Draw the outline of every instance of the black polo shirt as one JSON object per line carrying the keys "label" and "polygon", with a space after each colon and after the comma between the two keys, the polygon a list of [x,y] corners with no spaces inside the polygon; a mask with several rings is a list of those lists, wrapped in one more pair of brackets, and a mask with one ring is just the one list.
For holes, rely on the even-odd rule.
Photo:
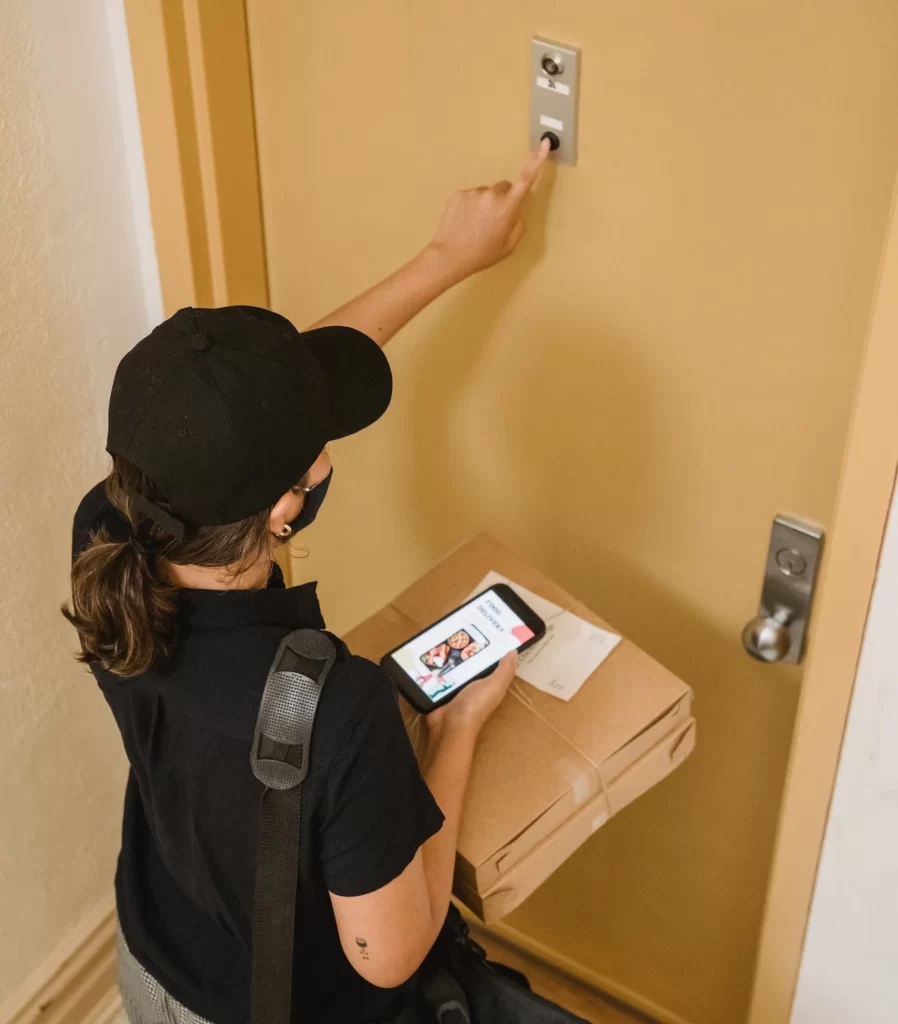
{"label": "black polo shirt", "polygon": [[[122,931],[134,956],[180,1003],[216,1024],[245,1024],[249,1019],[251,931],[257,813],[262,787],[250,770],[250,747],[262,690],[280,639],[298,627],[324,628],[314,583],[288,589],[276,568],[267,589],[251,591],[179,591],[179,639],[174,658],[142,675],[124,680],[93,666],[94,673],[119,726],[130,765],[116,883],[117,904]],[[441,828],[443,817],[420,774],[389,680],[377,665],[354,656],[336,665],[317,710],[309,774],[303,788],[300,874],[294,978],[294,1017],[305,1022],[370,1022],[395,1011],[401,992],[376,988],[360,977],[342,953],[328,893],[355,896],[377,890],[401,873],[422,843]],[[123,540],[127,526],[97,485],[81,502],[74,523],[74,553],[79,552],[101,525]]]}

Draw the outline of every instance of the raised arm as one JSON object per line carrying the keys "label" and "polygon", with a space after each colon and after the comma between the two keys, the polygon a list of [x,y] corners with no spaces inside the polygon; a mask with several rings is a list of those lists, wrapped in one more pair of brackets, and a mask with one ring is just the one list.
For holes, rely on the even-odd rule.
{"label": "raised arm", "polygon": [[456,192],[449,200],[434,238],[419,254],[384,280],[314,324],[313,328],[337,325],[353,327],[365,333],[382,346],[415,316],[441,294],[467,277],[500,261],[512,253],[523,236],[525,229],[521,214],[524,201],[534,185],[549,152],[548,141],[529,157],[516,182],[500,181],[495,185]]}

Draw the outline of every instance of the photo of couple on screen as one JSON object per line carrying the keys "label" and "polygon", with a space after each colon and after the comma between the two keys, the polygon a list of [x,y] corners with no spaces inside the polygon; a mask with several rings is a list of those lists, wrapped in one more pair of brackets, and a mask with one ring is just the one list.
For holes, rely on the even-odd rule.
{"label": "photo of couple on screen", "polygon": [[442,678],[458,666],[489,646],[489,642],[481,632],[474,627],[466,624],[465,628],[457,630],[444,641],[436,645],[421,655],[420,659],[425,666]]}

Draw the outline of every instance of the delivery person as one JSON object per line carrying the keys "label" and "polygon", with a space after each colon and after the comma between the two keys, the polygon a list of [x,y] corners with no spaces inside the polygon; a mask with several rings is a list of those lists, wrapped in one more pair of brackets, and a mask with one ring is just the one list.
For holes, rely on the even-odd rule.
{"label": "delivery person", "polygon": [[[180,310],[134,347],[118,366],[109,407],[110,476],[83,499],[75,518],[71,605],[63,610],[78,631],[82,652],[117,720],[130,764],[116,886],[120,931],[120,985],[131,1024],[205,1020],[220,1024],[247,1024],[249,1017],[255,838],[261,786],[250,770],[250,747],[262,688],[280,640],[293,629],[325,627],[313,583],[286,589],[272,553],[315,518],[333,477],[327,443],[363,429],[384,414],[391,397],[391,373],[381,347],[409,320],[452,285],[510,255],[525,232],[520,212],[549,150],[545,143],[515,180],[452,195],[432,243],[387,279],[302,333],[274,312],[251,307]],[[429,741],[422,776],[403,727],[393,689],[379,667],[358,657],[347,659],[323,693],[315,722],[311,769],[302,791],[301,889],[297,910],[293,1007],[296,1020],[345,1024],[389,1020],[402,1008],[410,979],[434,943],[446,916],[463,798],[477,733],[501,701],[515,672],[515,655],[509,655],[495,672],[428,717]]]}

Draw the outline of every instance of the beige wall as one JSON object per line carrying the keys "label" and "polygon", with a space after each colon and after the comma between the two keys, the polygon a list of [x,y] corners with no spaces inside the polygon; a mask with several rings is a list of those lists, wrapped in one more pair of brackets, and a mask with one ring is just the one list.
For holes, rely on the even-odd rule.
{"label": "beige wall", "polygon": [[618,991],[690,1024],[735,1024],[744,1018],[799,680],[796,670],[759,667],[740,651],[740,628],[755,611],[770,518],[781,509],[829,521],[898,150],[898,7],[891,3],[709,2],[598,5],[584,1],[295,5],[291,0],[251,0],[248,4],[272,304],[301,323],[310,321],[389,270],[425,242],[448,190],[513,174],[526,145],[528,39],[537,32],[583,46],[580,164],[551,174],[532,205],[530,233],[517,259],[443,299],[390,347],[398,387],[392,412],[371,432],[334,446],[337,471],[326,514],[307,540],[311,555],[296,576],[318,576],[329,623],[339,630],[355,622],[477,528],[486,527],[516,547],[695,686],[701,741],[692,762],[598,834],[511,920]]}
{"label": "beige wall", "polygon": [[133,97],[130,103],[124,21],[115,1],[87,0],[74,6],[43,0],[4,0],[0,12],[3,58],[0,67],[0,310],[0,504],[2,508],[0,625],[0,1004],[110,889],[118,845],[125,765],[115,725],[89,674],[74,663],[75,635],[57,611],[67,589],[71,517],[79,499],[104,473],[105,405],[117,360],[160,311],[139,155]]}

